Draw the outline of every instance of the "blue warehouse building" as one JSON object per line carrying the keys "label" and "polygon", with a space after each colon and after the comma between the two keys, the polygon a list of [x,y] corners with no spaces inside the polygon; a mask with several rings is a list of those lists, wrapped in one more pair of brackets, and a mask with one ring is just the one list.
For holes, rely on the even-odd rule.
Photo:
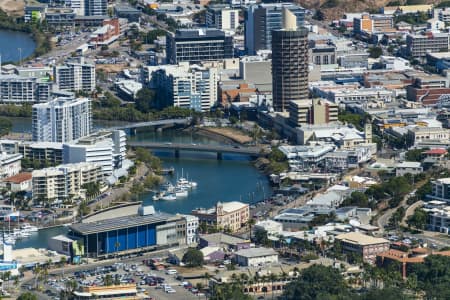
{"label": "blue warehouse building", "polygon": [[121,253],[129,253],[155,249],[160,246],[174,245],[180,241],[177,238],[177,224],[181,221],[172,215],[164,213],[154,213],[144,215],[142,214],[108,219],[95,222],[85,223],[77,223],[70,226],[69,236],[78,240],[79,247],[82,246],[83,250],[83,256],[92,257],[105,257]]}

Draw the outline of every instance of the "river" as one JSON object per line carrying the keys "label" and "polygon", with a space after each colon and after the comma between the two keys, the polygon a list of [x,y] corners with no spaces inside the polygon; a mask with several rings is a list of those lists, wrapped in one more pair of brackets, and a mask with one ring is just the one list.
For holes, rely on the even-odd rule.
{"label": "river", "polygon": [[23,60],[29,56],[32,55],[35,49],[36,45],[33,39],[27,34],[22,32],[5,30],[0,30],[0,53],[2,62],[18,62],[22,59]]}
{"label": "river", "polygon": [[[171,201],[153,201],[151,193],[140,194],[140,198],[144,203],[154,205],[155,209],[169,213],[190,213],[192,209],[200,207],[208,208],[214,206],[217,201],[240,201],[248,203],[253,203],[263,199],[271,194],[271,189],[267,177],[254,168],[248,157],[239,155],[224,155],[222,160],[216,160],[216,154],[181,152],[180,157],[175,159],[173,152],[154,152],[157,156],[161,158],[165,167],[175,167],[175,175],[166,179],[175,183],[177,176],[183,175],[198,183],[198,187],[190,192],[187,198]],[[186,131],[167,129],[162,132],[156,132],[152,130],[141,130],[134,136],[128,136],[129,140],[140,141],[207,144],[221,144],[218,141]],[[36,235],[16,243],[15,248],[36,247],[46,247],[48,238],[66,232],[67,228],[60,227],[42,230]],[[13,124],[13,132],[31,132],[31,120],[26,118],[10,118]],[[94,128],[109,127],[119,125],[119,122],[94,122]]]}

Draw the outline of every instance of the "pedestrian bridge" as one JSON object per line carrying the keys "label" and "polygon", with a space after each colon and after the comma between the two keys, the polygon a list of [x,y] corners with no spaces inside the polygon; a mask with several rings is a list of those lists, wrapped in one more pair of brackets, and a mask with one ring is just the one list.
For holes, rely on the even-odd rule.
{"label": "pedestrian bridge", "polygon": [[222,159],[222,154],[234,154],[247,155],[253,157],[258,157],[268,155],[259,147],[244,147],[221,145],[196,144],[168,143],[143,142],[128,142],[127,145],[133,148],[141,147],[156,150],[173,150],[176,157],[179,157],[181,151],[204,152],[217,153],[217,159]]}

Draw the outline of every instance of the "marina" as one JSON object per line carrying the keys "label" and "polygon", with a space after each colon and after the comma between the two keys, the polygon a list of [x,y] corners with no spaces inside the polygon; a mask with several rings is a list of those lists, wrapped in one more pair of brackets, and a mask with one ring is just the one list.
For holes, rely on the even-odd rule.
{"label": "marina", "polygon": [[[167,171],[165,175],[166,181],[175,187],[178,183],[181,186],[186,185],[186,181],[190,182],[191,186],[187,191],[177,190],[178,195],[169,195],[164,199],[156,200],[152,197],[158,194],[150,191],[143,192],[138,199],[146,204],[153,205],[157,211],[161,211],[169,213],[180,213],[189,214],[194,208],[214,206],[217,201],[241,201],[245,203],[255,203],[270,196],[272,191],[266,176],[258,171],[247,156],[235,155],[226,155],[225,160],[210,159],[214,154],[192,152],[177,158],[173,157],[173,153],[161,151],[152,152],[163,161],[163,169]],[[128,137],[130,141],[188,143],[218,145],[222,143],[208,137],[197,135],[187,131],[169,129],[162,132],[150,131],[138,131],[136,135]],[[67,227],[60,226],[49,228],[41,229],[36,234],[32,234],[28,237],[15,240],[14,248],[18,249],[30,247],[42,248],[47,247],[49,238],[67,232]],[[22,118],[9,118],[13,123],[13,132],[31,132],[31,122]],[[97,123],[95,127],[110,127],[116,124],[112,122]],[[166,189],[161,186],[161,190]],[[178,179],[177,174],[181,175]]]}

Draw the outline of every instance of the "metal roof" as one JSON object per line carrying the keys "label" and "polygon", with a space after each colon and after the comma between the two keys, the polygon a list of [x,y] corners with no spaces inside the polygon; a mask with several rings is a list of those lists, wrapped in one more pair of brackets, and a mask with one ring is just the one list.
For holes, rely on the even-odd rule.
{"label": "metal roof", "polygon": [[141,215],[128,216],[109,219],[96,222],[88,223],[78,223],[70,225],[70,229],[74,231],[83,235],[91,234],[96,233],[103,232],[137,226],[157,223],[169,221],[167,220],[174,216],[166,213],[156,213],[156,214],[140,216]]}

